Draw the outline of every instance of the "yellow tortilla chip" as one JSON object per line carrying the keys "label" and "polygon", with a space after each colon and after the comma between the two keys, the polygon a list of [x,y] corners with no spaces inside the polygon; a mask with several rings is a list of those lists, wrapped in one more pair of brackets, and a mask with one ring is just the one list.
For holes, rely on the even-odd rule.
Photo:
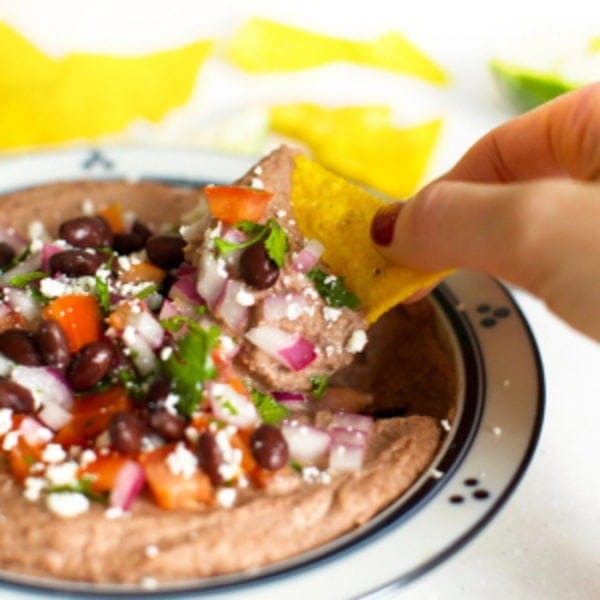
{"label": "yellow tortilla chip", "polygon": [[329,109],[313,104],[294,104],[273,107],[270,112],[272,130],[303,142],[309,146],[316,159],[327,167],[342,175],[393,197],[405,197],[413,194],[421,182],[427,167],[441,128],[441,120],[435,120],[409,128],[397,128],[391,124],[391,109],[386,106],[355,106]]}
{"label": "yellow tortilla chip", "polygon": [[0,114],[0,148],[10,148],[52,143],[81,138],[94,139],[100,135],[121,130],[134,118],[144,118],[156,122],[171,109],[186,102],[192,93],[199,69],[211,50],[212,41],[200,41],[178,49],[154,53],[139,57],[123,57],[73,53],[57,60],[46,55],[7,25],[0,23],[0,96],[2,103]]}
{"label": "yellow tortilla chip", "polygon": [[420,78],[439,85],[448,84],[448,76],[437,64],[399,33],[391,32],[372,40],[364,41],[357,41],[320,34],[265,19],[255,18],[245,23],[234,35],[228,48],[228,57],[237,67],[253,73],[265,73],[295,71],[315,67],[337,61],[344,61],[377,68]]}
{"label": "yellow tortilla chip", "polygon": [[330,172],[304,156],[300,155],[295,158],[295,166],[292,176],[292,205],[297,225],[304,236],[321,242],[325,248],[323,259],[336,275],[345,277],[346,286],[360,299],[368,322],[373,323],[384,313],[421,290],[437,283],[447,272],[428,273],[394,265],[381,256],[372,244],[370,236],[370,223],[375,213],[385,202]]}

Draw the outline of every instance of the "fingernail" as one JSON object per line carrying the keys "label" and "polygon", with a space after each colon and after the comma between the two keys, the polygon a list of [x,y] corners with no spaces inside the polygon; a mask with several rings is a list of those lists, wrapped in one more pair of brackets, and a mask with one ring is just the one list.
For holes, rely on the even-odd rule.
{"label": "fingernail", "polygon": [[395,202],[386,205],[379,209],[372,220],[370,232],[372,240],[377,244],[381,246],[389,246],[392,242],[396,220],[400,212],[404,205],[402,202]]}

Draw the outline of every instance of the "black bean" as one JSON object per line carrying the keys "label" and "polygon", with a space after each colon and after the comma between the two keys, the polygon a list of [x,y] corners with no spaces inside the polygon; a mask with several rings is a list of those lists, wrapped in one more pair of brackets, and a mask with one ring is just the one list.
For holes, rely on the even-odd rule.
{"label": "black bean", "polygon": [[148,239],[145,245],[146,252],[150,261],[157,266],[164,269],[170,269],[179,266],[184,259],[183,249],[186,245],[185,241],[181,236],[175,235],[154,235]]}
{"label": "black bean", "polygon": [[38,366],[42,364],[42,360],[36,344],[35,337],[32,332],[20,329],[7,329],[0,333],[0,352],[14,362],[29,366]]}
{"label": "black bean", "polygon": [[112,247],[118,253],[124,255],[139,251],[144,248],[145,242],[138,234],[132,232],[128,233],[117,233],[114,237]]}
{"label": "black bean", "polygon": [[279,270],[275,262],[269,257],[263,241],[261,240],[245,249],[241,255],[239,265],[241,278],[252,287],[256,289],[266,289],[274,285],[277,280],[279,274]]}
{"label": "black bean", "polygon": [[62,223],[59,228],[59,237],[74,246],[84,248],[111,247],[113,239],[113,233],[108,222],[103,217],[97,216],[84,216],[71,219]]}
{"label": "black bean", "polygon": [[200,468],[203,469],[208,476],[213,486],[220,486],[223,482],[223,477],[218,468],[223,464],[222,455],[215,438],[214,434],[209,431],[205,431],[199,436],[197,447],[197,457]]}
{"label": "black bean", "polygon": [[287,444],[280,430],[276,427],[272,425],[263,424],[256,429],[252,434],[250,440],[250,445],[252,454],[259,466],[267,470],[276,470],[286,465],[289,458],[289,452]]}
{"label": "black bean", "polygon": [[112,417],[108,428],[111,444],[115,450],[124,454],[136,454],[140,449],[142,440],[144,433],[144,425],[133,413],[125,412],[119,412]]}
{"label": "black bean", "polygon": [[143,223],[137,220],[132,225],[131,232],[141,237],[144,243],[153,235],[153,232]]}
{"label": "black bean", "polygon": [[68,337],[62,325],[58,321],[51,319],[41,321],[37,333],[37,342],[40,354],[43,361],[46,365],[54,366],[60,368],[64,368],[69,364],[70,358],[70,351]]}
{"label": "black bean", "polygon": [[60,252],[53,255],[50,259],[49,263],[50,269],[53,274],[59,272],[69,276],[77,277],[88,275],[94,275],[101,265],[105,263],[108,258],[106,254],[85,250],[77,250],[73,249]]}
{"label": "black bean", "polygon": [[16,254],[14,249],[8,244],[4,242],[0,242],[0,268],[6,266],[15,258]]}
{"label": "black bean", "polygon": [[10,380],[0,380],[0,408],[8,408],[17,413],[31,413],[35,405],[34,399],[30,391],[22,386]]}
{"label": "black bean", "polygon": [[109,372],[114,353],[112,346],[109,342],[101,340],[96,342],[89,343],[82,347],[72,359],[67,369],[67,379],[74,391],[84,391],[93,387],[103,379]]}
{"label": "black bean", "polygon": [[158,378],[154,380],[149,389],[146,397],[148,416],[148,422],[151,428],[167,440],[178,440],[183,438],[187,422],[184,418],[167,405],[167,399],[171,393],[171,386],[168,380],[162,378]]}

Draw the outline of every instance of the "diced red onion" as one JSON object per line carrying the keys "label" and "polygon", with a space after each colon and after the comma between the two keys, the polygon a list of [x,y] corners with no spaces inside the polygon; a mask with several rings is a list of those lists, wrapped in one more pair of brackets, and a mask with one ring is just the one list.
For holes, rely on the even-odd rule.
{"label": "diced red onion", "polygon": [[180,314],[175,303],[173,301],[166,299],[163,303],[161,307],[158,317],[160,321],[165,320],[171,318]]}
{"label": "diced red onion", "polygon": [[40,252],[31,255],[11,269],[0,276],[0,285],[9,285],[12,278],[16,276],[30,273],[40,269],[42,260]]}
{"label": "diced red onion", "polygon": [[23,252],[28,245],[26,238],[19,233],[12,227],[6,228],[0,228],[0,242],[3,242],[9,245],[15,251],[15,255],[18,256]]}
{"label": "diced red onion", "polygon": [[317,240],[312,239],[307,241],[307,242],[303,249],[293,258],[292,267],[296,272],[306,273],[311,270],[318,261],[324,251],[323,245]]}
{"label": "diced red onion", "polygon": [[49,429],[43,425],[36,419],[28,415],[26,415],[23,419],[19,427],[19,431],[29,446],[38,446],[47,443],[54,437],[54,433]]}
{"label": "diced red onion", "polygon": [[305,409],[311,404],[308,398],[305,394],[293,392],[287,392],[275,391],[270,394],[275,400],[290,410],[295,411],[300,411]]}
{"label": "diced red onion", "polygon": [[335,427],[329,430],[334,444],[340,444],[366,447],[368,440],[368,434],[364,431],[356,429],[351,429],[343,427]]}
{"label": "diced red onion", "polygon": [[260,420],[254,403],[245,395],[241,394],[228,384],[216,382],[208,382],[206,385],[206,392],[215,417],[220,420],[235,426],[244,428],[257,424]]}
{"label": "diced red onion", "polygon": [[37,417],[49,427],[55,430],[60,428],[70,420],[71,416],[70,412],[73,402],[73,396],[62,375],[59,371],[51,367],[34,367],[18,365],[11,371],[11,379],[31,392],[37,407],[42,407]]}
{"label": "diced red onion", "polygon": [[339,443],[333,442],[330,448],[328,470],[342,472],[351,472],[360,470],[363,463],[366,450],[366,446]]}
{"label": "diced red onion", "polygon": [[301,315],[307,305],[306,298],[301,294],[295,294],[290,293],[286,294],[276,294],[267,296],[263,302],[264,319],[268,321],[277,321],[285,318],[294,319]]}
{"label": "diced red onion", "polygon": [[225,227],[220,237],[224,240],[231,243],[238,244],[244,243],[247,239],[247,237],[243,232],[238,229],[234,227]]}
{"label": "diced red onion", "polygon": [[215,311],[216,316],[222,319],[231,330],[236,333],[241,333],[245,327],[248,317],[249,311],[248,307],[240,304],[237,299],[238,293],[244,290],[244,285],[240,282],[233,280],[228,280],[225,286],[224,292]]}
{"label": "diced red onion", "polygon": [[134,328],[148,343],[152,349],[157,349],[162,345],[164,334],[164,329],[152,314],[146,310],[142,309],[138,311],[130,311],[127,316],[126,320],[126,324]]}
{"label": "diced red onion", "polygon": [[118,507],[125,511],[130,509],[135,499],[143,488],[145,481],[145,477],[143,469],[138,463],[133,460],[127,460],[118,472],[116,476],[114,486],[110,494],[109,501],[110,507]]}
{"label": "diced red onion", "polygon": [[175,273],[175,276],[178,278],[184,277],[190,275],[197,275],[197,270],[193,265],[188,262],[184,262],[180,264]]}
{"label": "diced red onion", "polygon": [[4,295],[8,303],[15,313],[19,313],[28,321],[35,321],[41,316],[41,306],[38,300],[26,289],[10,287],[5,287],[3,290]]}
{"label": "diced red onion", "polygon": [[178,277],[169,290],[169,298],[174,299],[180,298],[195,305],[196,306],[203,303],[203,301],[196,288],[196,280],[197,278],[196,271],[195,269],[190,272],[186,272],[185,274]]}
{"label": "diced red onion", "polygon": [[330,428],[345,428],[345,429],[361,431],[369,435],[373,427],[373,419],[371,416],[345,412],[336,412],[333,416],[332,420],[330,424]]}
{"label": "diced red onion", "polygon": [[196,289],[198,293],[212,311],[217,305],[223,293],[228,277],[220,267],[216,259],[208,252],[204,252],[200,264],[196,285]]}
{"label": "diced red onion", "polygon": [[65,248],[56,244],[44,243],[42,247],[41,254],[41,267],[42,271],[46,272],[50,272],[50,259],[56,254],[65,250]]}
{"label": "diced red onion", "polygon": [[299,371],[314,361],[317,356],[315,346],[307,340],[298,334],[290,333],[274,327],[266,326],[259,326],[249,330],[245,335],[247,339],[270,356],[294,371]]}
{"label": "diced red onion", "polygon": [[136,368],[141,375],[147,375],[156,370],[157,366],[157,359],[153,350],[150,344],[137,330],[128,325],[123,332],[122,339],[131,352],[132,360]]}
{"label": "diced red onion", "polygon": [[313,464],[320,461],[326,457],[331,443],[331,437],[328,432],[320,428],[314,426],[298,424],[284,424],[281,428],[281,432],[287,443],[289,452],[291,457],[303,465]]}

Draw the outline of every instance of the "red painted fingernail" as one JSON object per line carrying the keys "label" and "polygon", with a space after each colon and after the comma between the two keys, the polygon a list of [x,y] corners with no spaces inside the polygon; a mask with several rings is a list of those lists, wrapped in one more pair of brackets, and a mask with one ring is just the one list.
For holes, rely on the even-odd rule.
{"label": "red painted fingernail", "polygon": [[370,234],[373,241],[380,246],[389,246],[393,239],[395,223],[398,216],[404,204],[400,202],[393,202],[379,209],[375,215],[371,224]]}

